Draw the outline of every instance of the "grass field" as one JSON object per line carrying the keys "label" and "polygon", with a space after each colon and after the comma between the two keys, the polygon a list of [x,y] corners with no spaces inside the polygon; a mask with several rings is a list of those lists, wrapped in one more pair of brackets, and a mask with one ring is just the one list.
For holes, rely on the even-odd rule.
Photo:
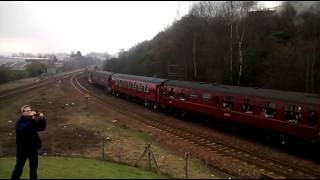
{"label": "grass field", "polygon": [[[133,167],[129,166],[106,161],[97,160],[93,159],[69,158],[63,157],[55,157],[39,156],[38,178],[47,179],[62,179],[60,178],[69,179],[73,178],[82,179],[122,179],[162,179],[167,178],[164,176],[160,176],[156,173]],[[10,178],[13,169],[15,164],[15,157],[8,158],[0,158],[0,179],[6,179]],[[27,160],[25,165],[23,174],[21,178],[25,179],[29,177],[29,165]]]}

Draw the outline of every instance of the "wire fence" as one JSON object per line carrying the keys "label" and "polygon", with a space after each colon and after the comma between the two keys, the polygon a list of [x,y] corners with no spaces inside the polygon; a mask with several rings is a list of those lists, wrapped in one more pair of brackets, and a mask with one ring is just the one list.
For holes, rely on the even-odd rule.
{"label": "wire fence", "polygon": [[[72,145],[64,144],[64,147],[55,147],[61,145],[52,143],[49,145],[46,143],[44,147],[39,150],[39,154],[45,156],[75,157],[82,158],[90,158],[113,161],[123,163],[132,166],[137,167],[141,167],[149,170],[156,171],[160,175],[166,175],[168,172],[161,168],[168,167],[168,164],[161,163],[161,166],[159,166],[158,159],[162,159],[154,153],[152,149],[151,144],[147,143],[141,148],[141,152],[135,158],[131,159],[126,158],[126,154],[129,154],[120,146],[116,148],[119,149],[115,152],[108,151],[110,147],[112,140],[110,137],[106,137],[100,136],[100,138],[94,138],[80,137],[81,145],[76,145],[73,143]],[[182,173],[181,177],[186,179],[190,178],[190,171],[189,160],[196,157],[191,154],[186,152],[179,158],[184,160],[181,163]],[[4,147],[9,145],[15,147],[12,141],[14,139],[8,139],[10,140],[0,142],[0,157],[11,157],[15,156],[15,149],[11,148],[9,149]],[[203,168],[209,169],[207,161],[203,161],[202,164]]]}

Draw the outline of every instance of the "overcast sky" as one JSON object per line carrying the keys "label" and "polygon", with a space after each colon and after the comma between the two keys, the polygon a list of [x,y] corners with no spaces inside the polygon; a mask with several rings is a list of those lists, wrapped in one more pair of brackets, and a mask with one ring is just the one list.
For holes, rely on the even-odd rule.
{"label": "overcast sky", "polygon": [[[187,13],[192,1],[176,1],[126,2],[122,1],[118,2],[103,2],[99,1],[95,2],[67,2],[63,1],[59,2],[0,2],[0,54],[8,55],[14,52],[49,53],[80,51],[84,54],[94,51],[97,52],[107,52],[111,54],[116,54],[121,48],[126,50],[136,44],[145,40],[151,40],[155,35],[173,22],[177,16],[177,11],[181,17]],[[272,6],[274,4],[268,3]]]}

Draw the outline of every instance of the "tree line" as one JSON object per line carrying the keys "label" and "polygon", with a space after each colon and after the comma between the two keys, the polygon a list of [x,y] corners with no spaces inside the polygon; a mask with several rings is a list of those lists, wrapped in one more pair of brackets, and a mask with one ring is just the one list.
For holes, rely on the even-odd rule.
{"label": "tree line", "polygon": [[284,1],[281,6],[273,10],[259,10],[256,1],[201,1],[194,4],[187,15],[176,21],[169,27],[157,34],[152,40],[139,43],[128,50],[119,52],[118,57],[109,59],[104,65],[104,69],[115,72],[156,77],[194,81],[216,82],[223,84],[235,85],[314,93],[320,93],[320,78],[320,2]]}

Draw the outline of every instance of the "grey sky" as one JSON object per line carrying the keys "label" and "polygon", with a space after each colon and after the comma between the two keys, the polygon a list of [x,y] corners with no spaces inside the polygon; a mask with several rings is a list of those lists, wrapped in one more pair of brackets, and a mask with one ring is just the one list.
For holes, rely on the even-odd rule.
{"label": "grey sky", "polygon": [[119,49],[127,49],[140,42],[151,39],[159,32],[172,23],[175,19],[178,11],[181,16],[187,13],[188,9],[192,2],[179,1],[179,2],[172,1],[130,2],[113,2],[109,1],[105,2],[97,1],[99,2],[52,2],[0,2],[0,53],[24,52],[39,53],[46,53],[69,52],[79,50],[84,53],[88,53],[92,51],[99,52],[107,52],[113,54],[119,51]]}

